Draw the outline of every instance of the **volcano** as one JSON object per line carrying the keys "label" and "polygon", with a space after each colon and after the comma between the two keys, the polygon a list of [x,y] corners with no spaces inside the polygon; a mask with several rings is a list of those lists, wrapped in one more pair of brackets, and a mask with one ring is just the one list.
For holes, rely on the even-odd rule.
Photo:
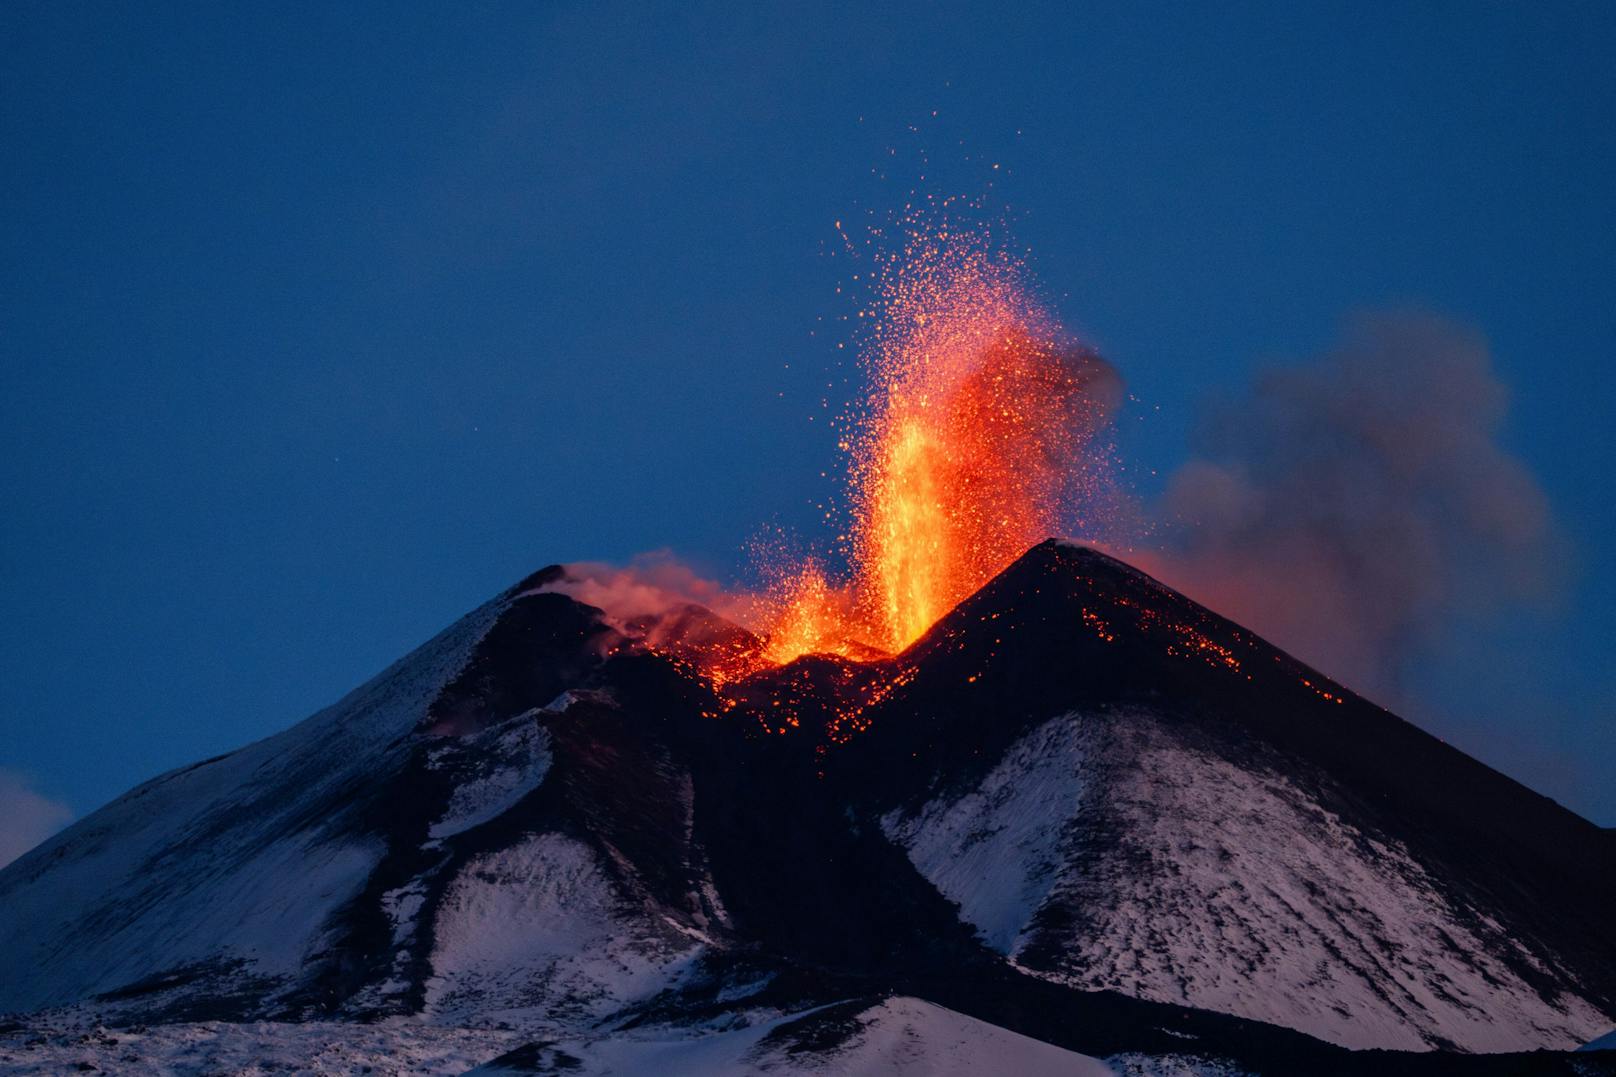
{"label": "volcano", "polygon": [[204,1039],[260,1058],[339,1050],[348,1063],[491,1072],[632,1072],[1463,1073],[1616,1073],[1616,1055],[1565,1053],[1616,1025],[1616,836],[1481,764],[1127,565],[1091,549],[1051,540],[1032,548],[898,654],[805,655],[778,667],[749,664],[767,641],[699,606],[624,623],[568,595],[565,565],[537,571],[336,704],[275,737],[148,781],[0,871],[1,1062],[23,1069],[175,1058]]}

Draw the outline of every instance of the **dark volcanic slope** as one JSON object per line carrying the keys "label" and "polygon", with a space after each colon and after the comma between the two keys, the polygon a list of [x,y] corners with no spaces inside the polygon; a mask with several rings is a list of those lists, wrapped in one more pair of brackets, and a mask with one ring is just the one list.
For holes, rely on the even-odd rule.
{"label": "dark volcanic slope", "polygon": [[[1029,965],[1085,983],[1274,1019],[1356,1046],[1459,1043],[1479,1050],[1577,1039],[1616,1010],[1616,852],[1614,836],[1350,692],[1141,573],[1091,550],[1053,542],[1040,545],[955,611],[902,658],[914,680],[870,713],[871,732],[840,762],[846,795],[872,797],[892,831],[939,880],[967,853],[973,873],[1020,872],[1030,907],[1021,923],[997,922],[1001,946]],[[1047,825],[1021,828],[1013,842],[974,842],[952,831],[1015,828],[1014,810],[986,802],[1042,780],[1056,800],[1024,807]],[[1062,776],[1048,773],[1051,752],[1070,760]]]}
{"label": "dark volcanic slope", "polygon": [[[1612,837],[1366,702],[1130,568],[1090,551],[1050,542],[1030,552],[900,657],[867,665],[814,656],[717,691],[697,670],[707,650],[739,662],[758,641],[699,608],[621,625],[553,590],[564,569],[539,572],[333,707],[280,736],[141,786],[0,873],[0,1011],[92,1000],[113,1018],[421,1014],[433,1020],[533,1022],[583,1030],[908,994],[1088,1054],[1183,1051],[1232,1059],[1254,1072],[1350,1072],[1365,1061],[1332,1045],[1520,1051],[1578,1043],[1615,1024]],[[1374,1067],[1389,1072],[1563,1072],[1564,1060],[1540,1055],[1502,1071],[1451,1056],[1383,1054]],[[796,1030],[815,1043],[831,1034],[817,1025]]]}

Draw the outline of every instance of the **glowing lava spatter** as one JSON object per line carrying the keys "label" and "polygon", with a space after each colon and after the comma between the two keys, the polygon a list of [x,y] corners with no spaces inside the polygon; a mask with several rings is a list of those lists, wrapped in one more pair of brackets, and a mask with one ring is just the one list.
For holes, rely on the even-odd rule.
{"label": "glowing lava spatter", "polygon": [[772,585],[773,612],[766,633],[762,659],[768,665],[780,665],[806,653],[831,653],[850,656],[850,610],[847,595],[831,583],[819,561],[810,558],[797,565],[784,568]]}
{"label": "glowing lava spatter", "polygon": [[[837,578],[820,558],[790,552],[784,538],[755,540],[752,553],[769,581],[763,593],[735,597],[732,612],[756,631],[710,621],[686,604],[654,618],[653,630],[631,632],[713,688],[708,718],[737,717],[773,738],[808,732],[821,767],[834,749],[871,729],[876,711],[917,682],[923,662],[902,652],[1020,556],[1051,535],[1103,540],[1117,534],[1116,457],[1108,434],[1120,387],[1109,365],[1068,338],[1032,288],[1023,264],[982,230],[927,226],[911,217],[901,250],[875,256],[874,295],[861,312],[860,360],[870,391],[845,419],[849,473],[846,577]],[[1060,587],[1081,588],[1076,625],[1104,646],[1125,641],[1159,647],[1168,658],[1248,682],[1256,679],[1251,639],[1152,580],[1136,595],[1112,577],[1073,576],[1073,564],[1052,562]],[[937,636],[940,646],[954,646],[1008,610],[990,610]],[[1298,666],[1296,678],[1324,702],[1345,705],[1346,692]],[[988,671],[980,666],[959,677],[959,691],[981,691]],[[1002,640],[987,630],[988,659]]]}
{"label": "glowing lava spatter", "polygon": [[838,590],[814,562],[776,567],[778,604],[768,629],[770,661],[781,662],[812,651],[850,655],[863,643],[896,653],[920,637],[936,620],[1039,540],[1083,528],[1083,507],[1109,474],[1110,453],[1096,442],[1106,429],[1117,387],[1108,365],[1065,340],[1057,322],[1037,300],[1021,262],[992,241],[988,231],[905,221],[903,249],[879,255],[860,359],[870,383],[870,395],[849,418],[852,581]]}
{"label": "glowing lava spatter", "polygon": [[[1039,298],[1022,263],[985,230],[936,225],[914,216],[905,222],[901,250],[874,254],[873,294],[861,311],[860,359],[869,393],[845,418],[844,450],[849,453],[845,576],[827,568],[827,559],[791,551],[784,535],[754,539],[752,555],[767,581],[762,593],[688,595],[690,580],[672,579],[668,591],[641,577],[571,580],[578,600],[616,608],[627,645],[659,653],[712,688],[708,718],[737,717],[772,737],[806,731],[817,737],[816,758],[870,729],[875,711],[916,682],[923,664],[903,651],[1028,550],[1052,535],[1103,541],[1118,535],[1128,499],[1117,494],[1110,420],[1121,392],[1118,380],[1104,360],[1071,341]],[[1078,625],[1100,643],[1151,642],[1172,658],[1252,681],[1250,640],[1155,582],[1144,599],[1079,576]],[[1345,704],[1344,691],[1304,671],[1299,681],[1327,703]],[[969,633],[956,626],[937,637],[943,647],[962,641]],[[959,688],[986,683],[980,667],[961,676]],[[978,612],[983,625],[1009,611]],[[1051,563],[1049,571],[1069,575],[1071,564]]]}
{"label": "glowing lava spatter", "polygon": [[[1108,437],[1120,386],[1109,365],[1068,339],[1032,287],[1022,263],[982,231],[917,225],[906,230],[902,250],[877,257],[873,300],[865,305],[860,358],[870,391],[846,419],[849,468],[848,574],[839,580],[820,558],[790,553],[783,538],[753,544],[770,584],[735,612],[760,631],[726,635],[689,613],[667,634],[679,644],[651,643],[705,679],[714,689],[708,717],[738,716],[771,737],[810,732],[818,761],[871,728],[876,711],[915,682],[923,664],[904,650],[1029,549],[1052,535],[1104,539],[1116,533],[1115,451]],[[1255,680],[1249,639],[1152,581],[1144,597],[1072,573],[1071,564],[1051,563],[1066,585],[1083,588],[1076,623],[1100,643],[1149,642],[1173,659],[1245,681]],[[1300,675],[1301,684],[1328,703],[1346,703],[1338,686]],[[945,648],[965,640],[972,626],[954,626],[937,638]],[[980,691],[984,668],[960,676],[960,691]],[[977,613],[978,625],[997,620],[1004,610]],[[981,637],[993,647],[1003,642],[991,631]]]}

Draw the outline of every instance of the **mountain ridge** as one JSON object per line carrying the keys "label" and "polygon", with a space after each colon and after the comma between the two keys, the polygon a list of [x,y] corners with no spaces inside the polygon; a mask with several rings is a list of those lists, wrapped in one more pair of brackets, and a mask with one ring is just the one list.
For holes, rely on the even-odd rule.
{"label": "mountain ridge", "polygon": [[[711,682],[693,665],[702,647],[746,648],[756,639],[708,614],[623,625],[557,591],[565,566],[535,572],[342,700],[281,735],[147,782],[1,871],[0,1011],[78,1004],[126,1022],[207,1017],[513,1023],[573,1036],[599,1022],[626,1029],[812,1008],[849,995],[910,995],[1086,1054],[1170,1050],[1182,1042],[1261,1072],[1305,1057],[1315,1073],[1346,1064],[1332,1046],[1505,1050],[1574,1046],[1616,1024],[1616,940],[1597,912],[1616,889],[1609,833],[1469,759],[1120,561],[1054,540],[1033,548],[901,654],[865,663],[813,655],[731,685]],[[1408,1072],[1483,1072],[1440,1054]],[[1335,891],[1341,877],[1379,905]]]}

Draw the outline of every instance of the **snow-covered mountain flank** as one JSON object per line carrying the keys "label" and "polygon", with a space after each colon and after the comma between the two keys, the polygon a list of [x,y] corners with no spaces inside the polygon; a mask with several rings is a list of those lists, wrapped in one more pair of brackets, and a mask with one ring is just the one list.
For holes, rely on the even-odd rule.
{"label": "snow-covered mountain flank", "polygon": [[1568,1052],[1616,1026],[1616,837],[1478,763],[1124,564],[1082,547],[1040,544],[900,655],[863,662],[814,655],[722,685],[700,671],[701,649],[757,647],[754,637],[703,610],[625,626],[567,595],[561,565],[533,574],[332,707],[276,737],[145,783],[0,871],[0,1014],[0,1065],[67,1062],[84,1021],[142,1030],[126,1061],[162,1071],[199,1027],[240,1048],[245,1021],[277,1058],[352,1027],[355,1053],[392,1031],[421,1069],[499,1072],[972,1072],[1013,1057],[1020,1072],[1389,1073],[1616,1073],[1616,1055]]}

